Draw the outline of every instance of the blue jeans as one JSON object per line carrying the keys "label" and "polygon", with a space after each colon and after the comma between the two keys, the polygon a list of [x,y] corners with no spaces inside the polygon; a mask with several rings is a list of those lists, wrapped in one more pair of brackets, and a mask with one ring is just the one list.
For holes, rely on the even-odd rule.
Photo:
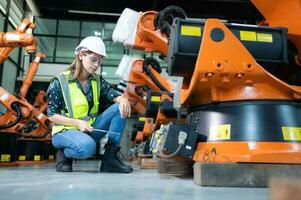
{"label": "blue jeans", "polygon": [[[96,142],[101,141],[99,140],[107,134],[104,132],[94,131],[89,133],[85,133],[78,130],[65,130],[60,132],[53,135],[52,140],[54,147],[59,148],[63,148],[65,156],[69,158],[84,159],[90,157],[94,155],[96,151]],[[108,134],[108,142],[112,143],[117,146],[120,146],[121,139],[123,134],[124,126],[125,128],[126,119],[121,118],[119,110],[119,104],[115,103],[102,113],[103,114],[98,115],[95,121],[92,125],[95,129],[100,129],[109,131]]]}

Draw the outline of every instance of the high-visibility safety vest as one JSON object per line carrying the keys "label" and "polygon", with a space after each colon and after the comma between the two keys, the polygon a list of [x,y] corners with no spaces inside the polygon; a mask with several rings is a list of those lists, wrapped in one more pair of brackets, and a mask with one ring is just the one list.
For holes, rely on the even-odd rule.
{"label": "high-visibility safety vest", "polygon": [[[85,96],[75,81],[69,81],[70,71],[67,71],[54,78],[59,80],[64,100],[67,110],[67,112],[63,111],[66,109],[61,109],[61,114],[70,118],[77,119],[81,119],[86,121],[90,126],[94,122],[96,117],[97,117],[99,105],[100,87],[100,77],[96,75],[93,75],[94,79],[91,79],[92,90],[93,94],[93,106],[89,113],[89,105],[87,100]],[[78,129],[78,127],[65,125],[55,124],[52,128],[52,135],[61,131],[65,129]]]}

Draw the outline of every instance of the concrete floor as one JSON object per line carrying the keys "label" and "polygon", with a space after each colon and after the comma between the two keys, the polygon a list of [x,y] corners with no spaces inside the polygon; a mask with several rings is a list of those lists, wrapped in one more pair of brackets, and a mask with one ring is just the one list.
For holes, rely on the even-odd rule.
{"label": "concrete floor", "polygon": [[267,199],[268,193],[268,189],[262,188],[231,188],[209,187],[201,187],[194,184],[192,177],[181,178],[173,176],[161,175],[154,170],[140,169],[136,166],[133,173],[127,174],[99,173],[99,161],[92,161],[87,160],[83,161],[77,161],[74,165],[74,172],[70,173],[57,173],[54,169],[54,163],[36,165],[12,167],[0,167],[0,199],[7,200],[64,200],[88,200],[113,199],[132,200],[151,199],[158,200],[162,199],[183,200],[197,200],[231,200],[240,199],[249,200],[253,199],[260,200]]}

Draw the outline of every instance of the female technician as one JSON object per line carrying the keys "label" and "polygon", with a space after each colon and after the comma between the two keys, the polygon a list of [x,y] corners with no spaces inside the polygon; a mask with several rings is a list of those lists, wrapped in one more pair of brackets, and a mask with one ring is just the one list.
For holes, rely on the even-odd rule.
{"label": "female technician", "polygon": [[[59,172],[71,172],[73,158],[78,159],[84,159],[93,156],[96,151],[96,144],[106,133],[96,129],[107,130],[109,138],[101,165],[100,170],[106,172],[129,173],[133,171],[133,168],[121,162],[118,157],[117,154],[120,149],[120,144],[126,120],[125,118],[130,116],[131,108],[128,100],[113,89],[101,76],[96,73],[106,56],[106,49],[102,38],[91,36],[82,40],[75,50],[76,56],[69,69],[53,79],[48,89],[48,96],[49,100],[47,112],[49,118],[54,124],[52,131],[52,142],[55,147],[58,148],[56,170]],[[105,97],[109,100],[116,103],[100,114],[98,113],[101,95]]]}

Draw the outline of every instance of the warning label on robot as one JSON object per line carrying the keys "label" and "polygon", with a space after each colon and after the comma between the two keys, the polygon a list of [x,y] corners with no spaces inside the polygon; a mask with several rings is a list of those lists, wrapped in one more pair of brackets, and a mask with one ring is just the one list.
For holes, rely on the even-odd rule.
{"label": "warning label on robot", "polygon": [[154,102],[160,102],[160,96],[151,96],[151,101]]}
{"label": "warning label on robot", "polygon": [[195,26],[182,25],[181,28],[181,35],[190,36],[201,36],[201,27]]}
{"label": "warning label on robot", "polygon": [[139,121],[145,121],[145,117],[139,117]]}
{"label": "warning label on robot", "polygon": [[24,155],[20,155],[18,158],[19,161],[25,161],[26,160],[26,156]]}
{"label": "warning label on robot", "polygon": [[229,140],[231,137],[231,125],[229,124],[225,124],[221,125],[214,125],[210,127],[210,131],[209,138],[211,140]]}
{"label": "warning label on robot", "polygon": [[262,42],[267,42],[272,43],[273,41],[273,39],[272,34],[258,33],[257,34],[257,41]]}
{"label": "warning label on robot", "polygon": [[9,162],[10,160],[11,155],[9,154],[1,154],[1,162]]}
{"label": "warning label on robot", "polygon": [[252,31],[240,31],[240,40],[247,41],[255,41],[257,40],[256,36],[256,32]]}
{"label": "warning label on robot", "polygon": [[283,137],[284,140],[297,141],[301,141],[301,127],[282,127],[282,131]]}
{"label": "warning label on robot", "polygon": [[39,155],[34,155],[34,161],[40,161],[41,160],[41,156]]}
{"label": "warning label on robot", "polygon": [[268,33],[258,33],[254,31],[240,31],[240,40],[245,41],[263,42],[265,42],[272,43],[273,41],[273,35]]}

